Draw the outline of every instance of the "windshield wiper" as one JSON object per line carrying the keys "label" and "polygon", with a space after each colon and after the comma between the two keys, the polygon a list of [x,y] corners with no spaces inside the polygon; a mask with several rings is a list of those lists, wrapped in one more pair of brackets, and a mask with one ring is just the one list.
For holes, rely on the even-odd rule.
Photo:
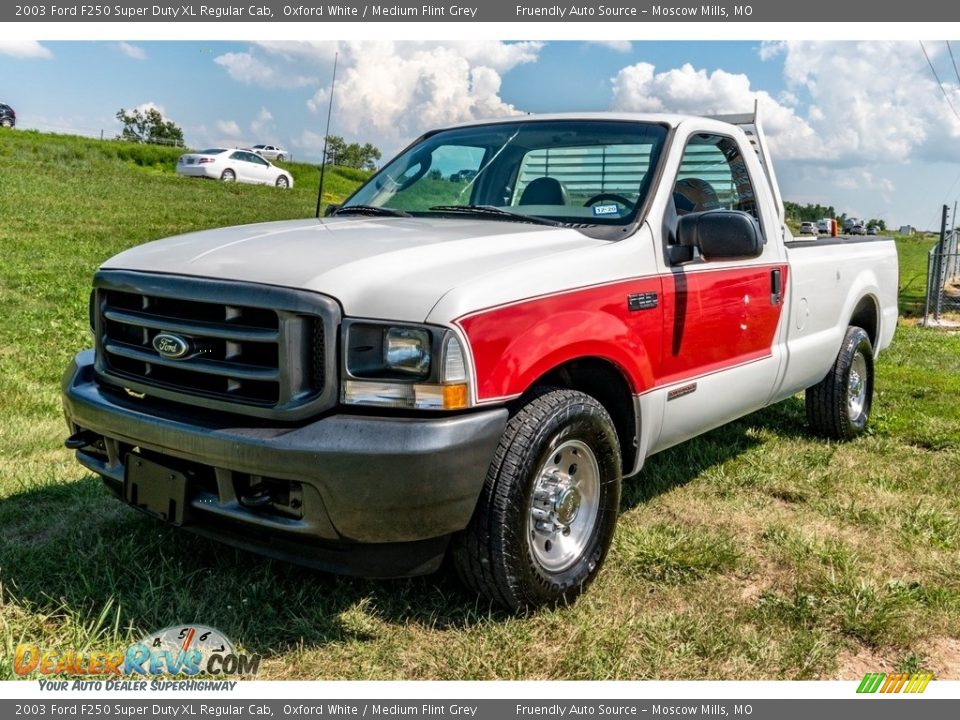
{"label": "windshield wiper", "polygon": [[452,213],[465,214],[480,217],[487,217],[496,218],[519,222],[552,226],[565,226],[565,223],[537,216],[532,216],[508,211],[489,205],[439,205],[428,208],[432,211],[446,213]]}
{"label": "windshield wiper", "polygon": [[332,212],[330,216],[353,214],[375,216],[413,217],[410,213],[400,210],[389,208],[367,205],[352,205],[339,208]]}

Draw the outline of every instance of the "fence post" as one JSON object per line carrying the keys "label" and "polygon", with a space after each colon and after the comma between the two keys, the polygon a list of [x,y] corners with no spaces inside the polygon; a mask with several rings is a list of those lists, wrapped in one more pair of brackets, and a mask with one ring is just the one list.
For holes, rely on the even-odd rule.
{"label": "fence post", "polygon": [[936,300],[934,318],[936,322],[940,321],[944,285],[943,266],[946,250],[946,233],[948,213],[948,207],[945,203],[942,208],[942,217],[939,241],[936,248],[935,273],[934,279],[935,283]]}

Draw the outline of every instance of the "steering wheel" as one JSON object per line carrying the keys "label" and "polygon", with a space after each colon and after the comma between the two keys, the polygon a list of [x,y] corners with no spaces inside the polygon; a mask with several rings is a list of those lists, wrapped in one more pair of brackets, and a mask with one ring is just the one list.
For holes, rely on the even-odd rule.
{"label": "steering wheel", "polygon": [[611,201],[616,202],[624,206],[625,208],[630,209],[633,207],[633,202],[621,195],[613,193],[608,193],[604,192],[591,197],[584,203],[584,207],[590,207],[596,203],[602,201]]}

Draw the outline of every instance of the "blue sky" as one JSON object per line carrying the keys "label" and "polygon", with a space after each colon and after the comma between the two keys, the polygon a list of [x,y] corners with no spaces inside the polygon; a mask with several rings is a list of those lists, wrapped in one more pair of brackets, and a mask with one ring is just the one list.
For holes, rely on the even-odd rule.
{"label": "blue sky", "polygon": [[153,104],[184,129],[189,145],[279,143],[299,159],[318,160],[334,52],[341,53],[332,133],[380,146],[387,156],[427,128],[476,118],[524,112],[603,110],[706,112],[746,112],[759,98],[785,198],[796,201],[833,203],[839,211],[862,217],[883,217],[889,223],[933,227],[942,203],[952,204],[960,194],[960,117],[952,111],[943,93],[960,112],[960,72],[955,72],[944,41],[925,43],[944,89],[938,88],[917,42],[742,42],[708,41],[634,42],[358,41],[334,43],[187,41],[133,42],[48,42],[0,40],[0,100],[15,107],[20,127],[111,136],[117,132],[116,110]]}

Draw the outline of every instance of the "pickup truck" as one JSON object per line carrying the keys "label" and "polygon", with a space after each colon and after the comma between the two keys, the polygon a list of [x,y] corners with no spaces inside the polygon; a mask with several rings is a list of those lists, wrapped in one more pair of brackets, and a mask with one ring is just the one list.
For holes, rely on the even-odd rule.
{"label": "pickup truck", "polygon": [[415,141],[323,219],[306,219],[215,229],[147,243],[108,259],[94,275],[89,314],[94,348],[78,353],[62,379],[69,447],[120,499],[146,513],[210,539],[322,570],[380,578],[434,572],[448,554],[463,583],[489,601],[514,610],[571,601],[598,575],[614,533],[623,477],[636,474],[650,455],[804,390],[813,432],[843,441],[863,433],[871,409],[875,355],[890,344],[896,326],[897,258],[894,243],[887,238],[792,238],[757,115],[706,117],[607,113],[513,117],[435,130]]}

